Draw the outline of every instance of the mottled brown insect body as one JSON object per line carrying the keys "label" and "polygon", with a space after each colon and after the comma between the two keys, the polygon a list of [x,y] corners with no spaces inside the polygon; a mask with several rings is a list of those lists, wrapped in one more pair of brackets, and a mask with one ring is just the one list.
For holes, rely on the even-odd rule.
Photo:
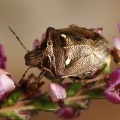
{"label": "mottled brown insect body", "polygon": [[47,28],[45,40],[41,43],[41,45],[34,50],[30,52],[28,52],[25,56],[26,65],[28,66],[37,67],[41,67],[45,70],[51,72],[55,77],[59,79],[67,77],[76,77],[81,79],[89,74],[91,74],[102,67],[105,63],[105,59],[106,59],[110,51],[110,49],[108,41],[102,36],[98,33],[93,31],[93,30],[80,27],[73,25],[72,25],[67,28],[61,29],[55,29],[51,27]]}

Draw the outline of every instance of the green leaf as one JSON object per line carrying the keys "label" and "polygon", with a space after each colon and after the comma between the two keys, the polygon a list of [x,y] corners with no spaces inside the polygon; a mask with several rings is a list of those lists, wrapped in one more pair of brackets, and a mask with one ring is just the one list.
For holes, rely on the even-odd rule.
{"label": "green leaf", "polygon": [[4,117],[9,119],[10,120],[26,120],[28,119],[24,116],[25,115],[21,116],[14,111],[12,110],[9,110],[5,111],[1,111],[0,113],[0,117]]}
{"label": "green leaf", "polygon": [[82,83],[72,83],[68,88],[66,92],[67,93],[67,97],[73,96],[74,95],[79,91],[82,86]]}
{"label": "green leaf", "polygon": [[38,100],[39,101],[41,99],[47,98],[46,97],[48,93],[46,91],[45,93],[41,93],[40,95],[33,98],[33,100]]}
{"label": "green leaf", "polygon": [[14,91],[7,97],[7,98],[4,104],[3,103],[3,107],[7,106],[11,106],[15,104],[16,104],[16,103],[19,99],[22,93],[22,90],[18,89]]}
{"label": "green leaf", "polygon": [[59,107],[54,103],[47,101],[49,100],[43,99],[41,99],[38,101],[39,100],[31,102],[29,104],[34,106],[33,110],[38,110],[51,111],[56,111]]}
{"label": "green leaf", "polygon": [[103,92],[105,91],[101,89],[94,89],[96,90],[87,91],[84,93],[88,95],[90,99],[99,99],[97,98],[101,99],[99,98],[105,98]]}

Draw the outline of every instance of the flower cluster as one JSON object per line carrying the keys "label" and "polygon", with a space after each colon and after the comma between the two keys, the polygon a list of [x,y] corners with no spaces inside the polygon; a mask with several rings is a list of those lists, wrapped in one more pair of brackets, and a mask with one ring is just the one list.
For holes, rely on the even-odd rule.
{"label": "flower cluster", "polygon": [[[107,99],[111,102],[117,104],[119,104],[120,102],[120,68],[118,68],[118,69],[114,71],[109,75],[108,80],[107,82],[106,80],[106,91],[105,89],[104,94],[106,98]],[[112,51],[112,54],[116,63],[119,65],[120,65],[120,37],[115,36],[114,38],[113,36],[113,45],[114,47]],[[118,23],[118,30],[120,33],[120,23]]]}
{"label": "flower cluster", "polygon": [[[104,98],[111,102],[115,104],[120,104],[120,68],[117,69],[112,72],[108,75],[108,74],[110,67],[110,56],[106,61],[106,65],[107,67],[101,69],[102,74],[105,74],[101,77],[98,77],[98,80],[91,83],[82,82],[66,82],[62,79],[63,80],[58,80],[48,71],[46,72],[41,66],[37,69],[41,71],[40,76],[36,77],[33,73],[26,79],[22,78],[18,85],[13,80],[11,74],[6,71],[6,61],[7,59],[5,55],[3,46],[0,43],[0,107],[0,117],[4,117],[11,120],[28,120],[35,112],[35,114],[39,111],[45,111],[54,112],[54,114],[61,118],[68,119],[69,119],[80,116],[81,112],[81,111],[85,110],[89,107],[91,98],[92,99],[100,98],[98,99]],[[120,37],[113,37],[114,48],[112,49],[111,50],[111,54],[118,65],[120,64]],[[48,87],[48,88],[47,92],[43,92],[41,88],[45,83],[40,81],[43,75],[51,82]],[[33,49],[39,48],[39,47],[41,43],[38,39],[36,39],[33,44]],[[90,28],[94,31],[102,35],[102,28]],[[41,41],[44,41],[46,33],[43,33]],[[120,24],[119,22],[118,27],[119,33],[120,31]]]}

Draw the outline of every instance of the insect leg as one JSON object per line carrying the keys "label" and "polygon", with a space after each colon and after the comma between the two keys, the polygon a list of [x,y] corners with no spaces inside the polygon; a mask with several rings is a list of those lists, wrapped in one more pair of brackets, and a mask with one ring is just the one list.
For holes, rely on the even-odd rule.
{"label": "insect leg", "polygon": [[31,67],[28,67],[28,68],[24,73],[18,84],[20,85],[22,83],[23,79],[28,71]]}
{"label": "insect leg", "polygon": [[73,77],[75,76],[68,77],[75,82],[89,83],[94,82],[99,80],[103,80],[107,77],[105,75],[101,73],[100,75],[99,73],[96,77],[90,78],[85,78],[81,77],[83,78],[77,77]]}
{"label": "insect leg", "polygon": [[69,78],[74,82],[81,82],[82,78],[81,80],[79,77],[70,76]]}
{"label": "insect leg", "polygon": [[46,70],[44,70],[38,75],[37,80],[40,81],[43,76],[46,72]]}
{"label": "insect leg", "polygon": [[89,83],[94,82],[100,80],[104,80],[106,77],[106,75],[101,73],[102,74],[100,74],[94,78],[86,80],[85,80],[82,82]]}

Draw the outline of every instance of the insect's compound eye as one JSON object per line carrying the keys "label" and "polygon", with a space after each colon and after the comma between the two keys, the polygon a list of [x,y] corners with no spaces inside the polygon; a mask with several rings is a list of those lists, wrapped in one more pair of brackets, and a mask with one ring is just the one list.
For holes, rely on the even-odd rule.
{"label": "insect's compound eye", "polygon": [[35,48],[36,50],[39,49],[39,46],[36,46]]}
{"label": "insect's compound eye", "polygon": [[38,57],[36,56],[41,56],[42,54],[41,48],[38,46],[36,46],[36,48],[34,52],[35,52],[35,56]]}

